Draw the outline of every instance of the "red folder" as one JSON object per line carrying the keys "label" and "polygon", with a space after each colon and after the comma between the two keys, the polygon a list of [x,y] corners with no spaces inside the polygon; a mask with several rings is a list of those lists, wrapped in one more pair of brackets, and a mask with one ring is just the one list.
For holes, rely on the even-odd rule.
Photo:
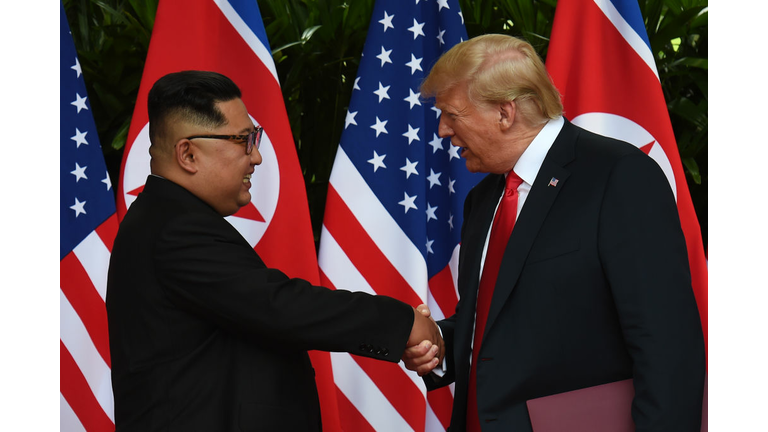
{"label": "red folder", "polygon": [[[634,432],[635,428],[631,416],[631,405],[634,394],[632,379],[620,381],[539,398],[526,401],[532,426],[534,432]],[[706,432],[708,428],[707,421],[707,383],[705,379],[702,418],[702,432]]]}
{"label": "red folder", "polygon": [[533,432],[634,432],[635,428],[630,412],[634,391],[632,379],[625,380],[529,400],[527,404]]}

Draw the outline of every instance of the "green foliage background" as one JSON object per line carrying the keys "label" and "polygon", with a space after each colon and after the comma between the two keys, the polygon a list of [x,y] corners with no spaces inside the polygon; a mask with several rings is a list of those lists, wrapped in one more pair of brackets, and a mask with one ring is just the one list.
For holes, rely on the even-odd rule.
{"label": "green foliage background", "polygon": [[[329,175],[335,155],[375,0],[258,0],[275,61],[307,190],[313,227],[317,241],[322,221]],[[122,155],[151,35],[158,0],[63,0],[85,79],[94,117],[113,184],[117,183]],[[707,244],[708,34],[708,0],[639,0],[688,183],[701,227],[705,248]],[[545,60],[557,0],[459,0],[469,37],[487,33],[504,33],[522,37],[532,43]]]}

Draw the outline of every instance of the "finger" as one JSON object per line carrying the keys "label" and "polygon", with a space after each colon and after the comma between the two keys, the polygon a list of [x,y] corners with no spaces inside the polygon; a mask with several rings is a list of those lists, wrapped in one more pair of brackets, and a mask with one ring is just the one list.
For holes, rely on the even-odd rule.
{"label": "finger", "polygon": [[430,317],[431,315],[431,313],[427,305],[426,304],[422,304],[418,306],[417,306],[416,310],[426,317]]}
{"label": "finger", "polygon": [[433,360],[428,363],[417,368],[416,371],[419,376],[423,376],[429,373],[438,366],[439,362],[437,358],[434,358]]}
{"label": "finger", "polygon": [[428,365],[434,361],[437,357],[436,356],[439,351],[439,347],[433,344],[430,349],[424,354],[420,356],[416,357],[410,359],[411,363],[419,367],[423,365]]}
{"label": "finger", "polygon": [[425,340],[418,344],[408,348],[404,351],[403,356],[404,359],[414,359],[426,356],[434,345],[429,341]]}
{"label": "finger", "polygon": [[[430,371],[439,363],[439,361],[435,362],[437,353],[439,350],[437,346],[431,345],[429,349],[422,355],[410,357],[404,353],[402,359],[407,369],[418,372],[424,373]],[[412,353],[417,351],[415,350],[411,349]],[[417,347],[422,348],[421,344]]]}

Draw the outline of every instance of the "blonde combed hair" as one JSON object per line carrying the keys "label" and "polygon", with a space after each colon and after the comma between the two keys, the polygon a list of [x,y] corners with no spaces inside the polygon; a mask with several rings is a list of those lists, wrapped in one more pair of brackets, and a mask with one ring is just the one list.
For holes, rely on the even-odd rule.
{"label": "blonde combed hair", "polygon": [[440,57],[421,86],[422,97],[435,97],[464,81],[468,82],[468,98],[477,105],[512,101],[516,102],[524,118],[532,124],[540,124],[562,115],[563,110],[560,94],[552,82],[541,59],[528,42],[511,36],[498,34],[488,34],[479,36],[458,44]]}

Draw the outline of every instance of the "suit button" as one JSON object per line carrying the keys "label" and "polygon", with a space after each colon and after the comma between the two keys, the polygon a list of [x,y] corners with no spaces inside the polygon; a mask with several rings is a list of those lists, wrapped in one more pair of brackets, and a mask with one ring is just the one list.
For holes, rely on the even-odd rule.
{"label": "suit button", "polygon": [[361,351],[366,351],[367,345],[363,343],[364,344],[360,344],[359,349]]}
{"label": "suit button", "polygon": [[388,349],[384,348],[386,349],[383,349],[382,353],[384,356],[388,356],[389,354],[389,353]]}

